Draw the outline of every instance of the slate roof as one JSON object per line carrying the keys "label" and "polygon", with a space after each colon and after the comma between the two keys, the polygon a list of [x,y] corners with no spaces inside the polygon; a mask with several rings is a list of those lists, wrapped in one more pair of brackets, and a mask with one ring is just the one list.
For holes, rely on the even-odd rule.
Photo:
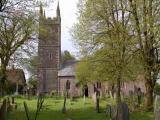
{"label": "slate roof", "polygon": [[75,73],[77,61],[73,60],[75,61],[71,60],[73,61],[68,61],[64,64],[66,65],[62,65],[64,66],[58,71],[58,76],[61,77],[70,76],[68,77],[75,76]]}

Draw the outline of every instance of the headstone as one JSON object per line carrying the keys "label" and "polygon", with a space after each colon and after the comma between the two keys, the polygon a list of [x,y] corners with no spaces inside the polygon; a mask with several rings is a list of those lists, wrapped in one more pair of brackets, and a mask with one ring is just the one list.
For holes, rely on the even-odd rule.
{"label": "headstone", "polygon": [[156,95],[154,109],[154,120],[160,120],[160,95]]}
{"label": "headstone", "polygon": [[0,120],[6,120],[6,116],[7,108],[7,101],[8,100],[4,99],[2,105],[0,109]]}
{"label": "headstone", "polygon": [[16,103],[15,102],[14,100],[14,96],[12,96],[12,104]]}
{"label": "headstone", "polygon": [[111,111],[112,113],[111,109],[112,109],[111,105],[106,105],[106,109],[105,113],[106,111],[106,116],[110,118],[111,118]]}
{"label": "headstone", "polygon": [[96,95],[96,109],[97,113],[100,113],[100,108],[99,104],[100,98],[100,92],[97,88]]}
{"label": "headstone", "polygon": [[141,102],[142,96],[141,88],[138,88],[137,93],[138,106],[140,106]]}
{"label": "headstone", "polygon": [[111,109],[111,119],[113,120],[117,120],[117,106],[112,106]]}
{"label": "headstone", "polygon": [[8,97],[7,104],[7,112],[13,111],[11,110],[13,109],[9,98]]}
{"label": "headstone", "polygon": [[117,120],[129,120],[130,116],[129,118],[129,109],[127,104],[125,103],[119,103],[117,106]]}
{"label": "headstone", "polygon": [[106,113],[107,117],[108,117],[112,120],[129,120],[129,110],[127,104],[123,103],[121,103],[116,106],[107,105],[106,108]]}
{"label": "headstone", "polygon": [[96,102],[96,92],[92,95],[92,99],[95,104]]}

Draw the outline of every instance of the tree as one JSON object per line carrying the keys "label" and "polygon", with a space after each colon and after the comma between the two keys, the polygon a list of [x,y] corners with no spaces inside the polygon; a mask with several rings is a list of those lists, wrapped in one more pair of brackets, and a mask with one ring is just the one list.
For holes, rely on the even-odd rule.
{"label": "tree", "polygon": [[75,60],[75,58],[69,51],[65,50],[65,51],[61,53],[61,61],[62,65],[66,63],[65,62],[69,61],[70,60]]}
{"label": "tree", "polygon": [[76,76],[79,81],[80,84],[82,85],[86,85],[87,83],[92,81],[91,78],[92,73],[91,72],[91,68],[93,71],[94,69],[92,69],[92,67],[91,62],[90,62],[86,59],[84,58],[82,59],[81,60],[76,67]]}
{"label": "tree", "polygon": [[[133,59],[135,55],[138,51],[138,49],[136,46],[136,42],[134,42],[134,35],[131,28],[130,24],[130,13],[125,9],[128,9],[128,2],[125,0],[118,0],[114,1],[110,0],[86,0],[85,2],[83,1],[82,3],[84,7],[80,9],[79,21],[74,27],[74,35],[73,35],[83,55],[85,56],[92,55],[91,60],[95,61],[96,70],[91,69],[97,74],[92,74],[93,77],[94,75],[94,80],[111,80],[116,82],[117,88],[116,93],[117,103],[121,103],[121,93],[120,95],[121,87],[121,82],[125,80],[127,75],[129,77],[131,66],[133,67],[133,63],[135,59]],[[105,77],[100,77],[103,76]]]}
{"label": "tree", "polygon": [[33,26],[33,16],[31,15],[24,15],[16,13],[12,15],[10,14],[9,18],[1,18],[0,27],[1,25],[0,32],[0,54],[1,66],[0,73],[1,91],[4,90],[6,77],[6,69],[10,60],[11,56],[15,53],[18,48],[26,42],[30,38],[33,31],[32,24]]}
{"label": "tree", "polygon": [[140,1],[133,0],[129,0],[129,4],[130,8],[129,10],[132,16],[132,22],[131,20],[132,28],[135,32],[135,36],[137,37],[137,42],[139,46],[140,50],[141,58],[141,62],[143,66],[145,79],[146,93],[145,95],[146,97],[145,103],[147,107],[152,107],[153,105],[153,91],[157,78],[158,80],[158,74],[160,69],[159,46],[160,35],[159,37],[160,26],[159,24],[160,18],[160,1],[158,0],[138,0]]}

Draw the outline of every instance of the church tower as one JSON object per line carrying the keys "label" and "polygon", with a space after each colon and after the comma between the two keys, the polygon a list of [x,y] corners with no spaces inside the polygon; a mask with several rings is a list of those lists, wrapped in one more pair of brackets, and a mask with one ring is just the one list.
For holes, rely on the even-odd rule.
{"label": "church tower", "polygon": [[61,18],[59,4],[58,2],[56,14],[58,15],[54,18],[46,18],[45,13],[45,12],[42,7],[42,5],[40,5],[40,9],[39,24],[39,35],[38,52],[39,59],[38,72],[38,93],[50,93],[52,90],[57,91],[58,81],[58,72],[60,65],[61,47]]}

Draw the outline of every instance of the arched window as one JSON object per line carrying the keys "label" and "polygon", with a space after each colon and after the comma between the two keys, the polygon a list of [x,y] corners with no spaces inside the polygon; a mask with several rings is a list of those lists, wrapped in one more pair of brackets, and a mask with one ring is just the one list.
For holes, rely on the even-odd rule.
{"label": "arched window", "polygon": [[68,79],[66,82],[66,89],[69,90],[70,88],[70,81]]}

